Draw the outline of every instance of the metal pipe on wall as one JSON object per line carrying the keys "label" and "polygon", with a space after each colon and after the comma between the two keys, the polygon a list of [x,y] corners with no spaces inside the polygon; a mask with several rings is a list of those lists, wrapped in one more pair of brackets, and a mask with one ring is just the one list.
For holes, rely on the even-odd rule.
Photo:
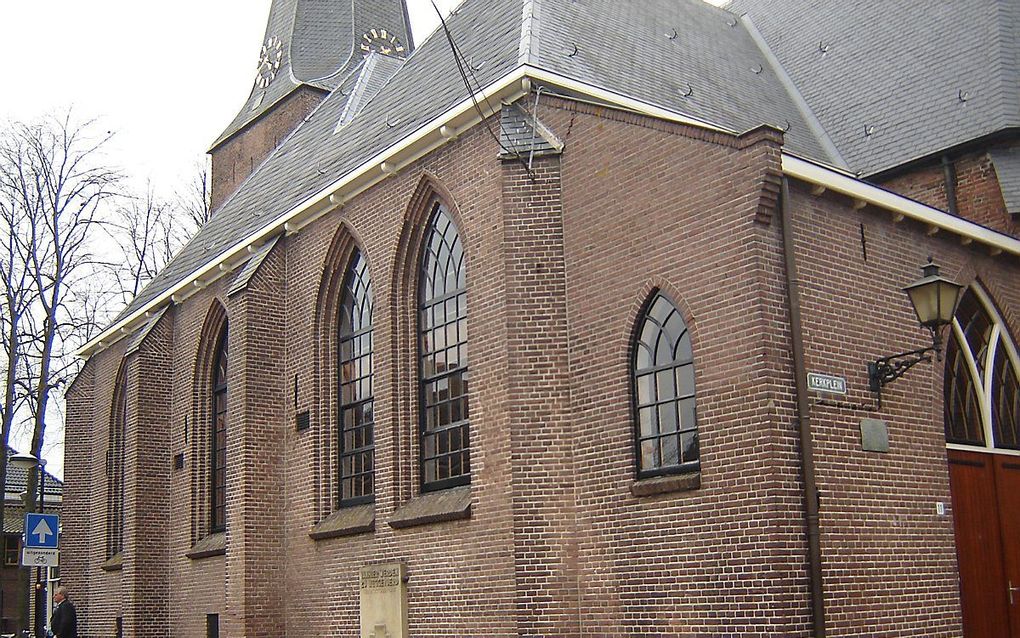
{"label": "metal pipe on wall", "polygon": [[811,433],[810,408],[806,383],[807,378],[804,352],[802,319],[800,301],[799,279],[795,256],[792,224],[789,201],[789,186],[787,177],[782,177],[780,206],[787,293],[790,316],[790,327],[794,366],[798,421],[800,438],[802,476],[804,485],[805,513],[809,554],[809,582],[811,594],[813,634],[816,638],[824,638],[826,634],[821,566],[819,510],[819,494],[816,481],[813,442]]}

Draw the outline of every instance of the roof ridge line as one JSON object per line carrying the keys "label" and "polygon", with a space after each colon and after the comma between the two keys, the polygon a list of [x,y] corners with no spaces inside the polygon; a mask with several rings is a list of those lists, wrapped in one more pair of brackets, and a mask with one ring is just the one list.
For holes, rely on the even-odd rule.
{"label": "roof ridge line", "polygon": [[849,165],[846,161],[786,70],[753,22],[747,12],[739,17],[750,37],[776,74],[777,78],[819,142],[823,151],[827,153],[833,164],[841,168],[849,169]]}
{"label": "roof ridge line", "polygon": [[538,0],[523,0],[522,7],[521,30],[521,34],[518,53],[518,64],[530,64],[534,62],[535,58],[533,47],[538,21],[537,17],[538,9]]}

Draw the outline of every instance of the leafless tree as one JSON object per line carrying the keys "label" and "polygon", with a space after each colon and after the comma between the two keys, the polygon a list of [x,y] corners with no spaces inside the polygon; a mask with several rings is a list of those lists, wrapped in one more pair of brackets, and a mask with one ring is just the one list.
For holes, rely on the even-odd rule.
{"label": "leafless tree", "polygon": [[191,179],[179,193],[175,200],[178,210],[186,216],[186,229],[189,237],[194,235],[209,219],[211,215],[210,204],[208,159],[201,161],[196,161],[191,172]]}
{"label": "leafless tree", "polygon": [[[28,337],[24,332],[25,317],[30,310],[36,298],[27,267],[27,248],[22,241],[26,234],[27,216],[14,195],[3,188],[0,192],[0,238],[4,242],[0,254],[0,277],[5,285],[0,312],[0,333],[5,361],[4,380],[4,398],[0,413],[2,424],[0,428],[0,449],[6,450],[9,443],[11,430],[15,417],[29,393],[24,381],[26,377],[24,355]],[[0,460],[0,485],[6,485],[6,463]]]}
{"label": "leafless tree", "polygon": [[[0,134],[0,197],[21,223],[12,234],[23,251],[25,277],[33,291],[29,307],[20,317],[23,350],[16,355],[24,364],[23,383],[31,386],[26,400],[31,416],[31,453],[40,459],[53,392],[60,391],[78,370],[79,364],[70,354],[96,331],[95,300],[102,287],[96,280],[91,244],[103,205],[114,196],[121,176],[104,165],[102,150],[111,134],[96,134],[94,122],[77,122],[69,111],[64,116],[47,118],[33,123],[12,122]],[[38,474],[30,472],[26,507],[34,512]]]}
{"label": "leafless tree", "polygon": [[196,164],[190,181],[170,198],[159,196],[150,182],[143,195],[124,196],[102,228],[118,249],[112,260],[103,265],[115,281],[120,304],[126,305],[176,254],[209,218],[206,168],[201,164]]}
{"label": "leafless tree", "polygon": [[158,197],[150,184],[144,195],[124,197],[102,228],[117,248],[112,260],[102,263],[103,267],[115,281],[119,304],[124,307],[139,292],[172,257],[183,242],[182,236],[184,232],[175,222],[170,205]]}

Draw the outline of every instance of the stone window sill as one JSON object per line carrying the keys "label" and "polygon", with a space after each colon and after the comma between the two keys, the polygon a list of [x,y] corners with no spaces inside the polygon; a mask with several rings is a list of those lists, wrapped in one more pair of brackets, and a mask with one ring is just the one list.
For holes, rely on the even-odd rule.
{"label": "stone window sill", "polygon": [[104,571],[110,572],[123,570],[123,552],[118,552],[99,567]]}
{"label": "stone window sill", "polygon": [[388,522],[392,528],[399,529],[422,525],[470,518],[472,494],[470,486],[463,486],[424,494],[412,499],[398,508]]}
{"label": "stone window sill", "polygon": [[630,489],[632,494],[638,497],[697,490],[701,487],[700,471],[638,480],[631,484]]}
{"label": "stone window sill", "polygon": [[220,532],[207,535],[196,543],[186,554],[187,557],[196,560],[215,556],[224,555],[226,551],[225,536],[225,532]]}
{"label": "stone window sill", "polygon": [[321,540],[345,536],[350,536],[370,532],[375,529],[375,515],[373,502],[361,505],[341,508],[331,514],[316,525],[308,535],[314,540]]}

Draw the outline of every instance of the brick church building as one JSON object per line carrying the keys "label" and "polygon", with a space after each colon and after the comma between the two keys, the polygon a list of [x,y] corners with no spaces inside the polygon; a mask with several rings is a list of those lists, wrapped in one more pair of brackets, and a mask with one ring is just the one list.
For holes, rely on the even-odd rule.
{"label": "brick church building", "polygon": [[[1013,0],[959,0],[937,3],[738,0],[725,10],[694,0],[466,0],[435,34],[414,44],[403,0],[274,0],[251,94],[211,150],[213,219],[83,353],[88,362],[68,393],[61,577],[77,603],[82,636],[369,636],[532,637],[1020,636],[1020,80],[1020,10]],[[942,328],[926,332],[904,290],[931,256],[964,292]],[[394,590],[393,612],[376,617],[375,586]]]}

